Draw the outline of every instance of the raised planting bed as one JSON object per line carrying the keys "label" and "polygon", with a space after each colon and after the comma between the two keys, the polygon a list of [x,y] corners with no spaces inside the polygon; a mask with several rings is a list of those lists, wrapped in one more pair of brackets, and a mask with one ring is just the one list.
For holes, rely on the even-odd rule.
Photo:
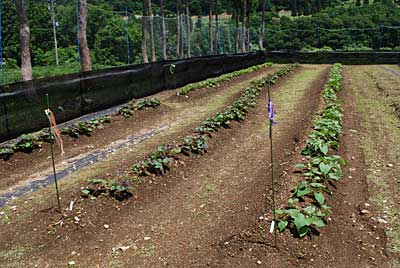
{"label": "raised planting bed", "polygon": [[340,103],[337,99],[336,93],[342,89],[343,78],[340,64],[336,64],[331,68],[330,77],[322,92],[324,103],[324,109],[320,112],[315,120],[313,131],[309,133],[305,146],[301,152],[306,159],[304,163],[296,165],[304,178],[291,190],[291,196],[284,209],[275,211],[278,215],[278,229],[282,232],[289,228],[297,237],[303,237],[307,235],[319,234],[319,229],[326,225],[328,216],[332,213],[331,208],[327,203],[327,195],[332,195],[334,188],[334,183],[342,178],[342,166],[345,162],[340,156],[336,155],[339,145],[339,140],[342,130],[342,111]]}

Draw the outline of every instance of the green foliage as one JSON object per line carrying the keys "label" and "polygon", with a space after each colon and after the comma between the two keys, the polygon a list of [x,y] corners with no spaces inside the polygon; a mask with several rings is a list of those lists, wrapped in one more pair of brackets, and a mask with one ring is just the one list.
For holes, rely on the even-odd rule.
{"label": "green foliage", "polygon": [[146,98],[148,99],[134,100],[130,101],[127,105],[124,106],[117,112],[121,115],[127,118],[131,117],[134,113],[135,111],[150,108],[154,108],[160,105],[161,103],[158,99],[152,98]]}
{"label": "green foliage", "polygon": [[[400,10],[394,3],[383,3],[376,1],[373,4],[360,6],[351,5],[339,5],[327,8],[323,10],[319,8],[312,10],[313,16],[304,16],[293,19],[286,17],[268,19],[266,27],[266,33],[265,40],[269,40],[265,44],[266,48],[271,50],[287,49],[309,51],[327,51],[334,50],[357,51],[365,51],[387,47],[388,48],[395,48],[400,42],[398,33],[400,29],[379,27],[383,25],[391,27],[396,27],[400,18]],[[259,26],[259,19],[252,22],[253,27]],[[363,31],[347,30],[352,28],[359,29],[368,29]],[[293,2],[301,3],[299,1],[288,1]],[[304,9],[302,13],[306,15]]]}
{"label": "green foliage", "polygon": [[191,153],[198,154],[202,154],[207,151],[208,147],[207,142],[207,137],[202,135],[198,136],[186,136],[184,139],[180,149],[182,153],[188,155]]}
{"label": "green foliage", "polygon": [[146,176],[151,174],[158,175],[158,176],[163,175],[165,171],[169,170],[169,165],[175,161],[173,161],[181,151],[180,148],[165,145],[161,145],[157,150],[153,152],[145,159],[138,164],[136,164],[132,167],[132,171],[139,176]]}
{"label": "green foliage", "polygon": [[40,148],[42,143],[43,142],[39,141],[37,137],[31,134],[25,134],[20,137],[20,141],[19,141],[13,146],[13,150],[16,151],[28,153],[30,153],[34,150],[32,149]]}
{"label": "green foliage", "polygon": [[111,123],[111,118],[108,116],[101,116],[99,117],[91,120],[78,122],[73,125],[74,126],[66,127],[61,129],[61,134],[68,135],[74,138],[79,138],[80,135],[83,135],[90,136],[92,132],[96,129],[104,129],[106,123]]}
{"label": "green foliage", "polygon": [[308,234],[310,235],[314,232],[318,232],[317,229],[326,226],[325,221],[322,219],[329,214],[326,210],[316,208],[314,205],[309,205],[304,208],[290,208],[286,210],[277,210],[276,212],[279,216],[279,217],[285,219],[278,222],[278,229],[282,232],[289,227],[295,230],[298,237],[302,238]]}
{"label": "green foliage", "polygon": [[296,165],[301,171],[305,179],[299,183],[293,190],[286,209],[277,211],[279,216],[278,223],[278,228],[282,232],[288,228],[293,229],[298,237],[303,237],[314,233],[318,235],[318,229],[326,225],[325,217],[331,214],[331,208],[326,204],[326,199],[324,194],[333,194],[328,186],[341,179],[343,175],[341,165],[345,164],[344,160],[339,156],[329,154],[331,149],[337,150],[338,146],[338,142],[341,132],[342,113],[340,105],[336,98],[336,94],[342,87],[343,78],[341,72],[341,67],[338,63],[331,68],[330,77],[324,88],[322,95],[325,103],[325,108],[314,123],[314,129],[309,135],[309,139],[306,140],[306,145],[302,151],[302,154],[307,156],[308,161],[304,163]]}
{"label": "green foliage", "polygon": [[90,179],[88,185],[81,192],[84,197],[90,197],[91,199],[95,199],[100,196],[109,196],[118,200],[118,201],[122,201],[132,196],[132,192],[133,188],[129,185],[131,184],[126,180],[121,182],[117,182],[113,180],[103,179]]}
{"label": "green foliage", "polygon": [[273,64],[268,62],[263,64],[254,66],[244,69],[225,74],[220,76],[216,78],[212,78],[208,79],[198,82],[186,85],[178,90],[179,94],[184,95],[188,94],[190,91],[202,88],[210,88],[219,86],[219,84],[226,81],[230,81],[232,78],[249,73],[259,70],[263,68],[273,66],[271,65]]}
{"label": "green foliage", "polygon": [[10,148],[6,148],[2,147],[1,149],[0,147],[0,159],[7,160],[13,155],[14,151],[14,150]]}

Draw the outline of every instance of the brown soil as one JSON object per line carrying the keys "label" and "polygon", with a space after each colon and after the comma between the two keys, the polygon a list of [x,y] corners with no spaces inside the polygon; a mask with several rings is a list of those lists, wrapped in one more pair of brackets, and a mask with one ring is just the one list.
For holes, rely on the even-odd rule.
{"label": "brown soil", "polygon": [[[65,210],[62,217],[48,208],[53,197],[45,190],[35,194],[41,197],[41,202],[31,202],[27,199],[18,200],[16,212],[9,208],[6,212],[11,223],[1,226],[0,259],[5,267],[21,267],[25,266],[50,267],[66,267],[69,261],[76,261],[75,267],[296,267],[389,267],[388,261],[395,257],[385,250],[387,239],[381,225],[372,220],[369,215],[361,215],[360,210],[365,208],[371,194],[366,177],[369,171],[365,169],[366,154],[361,145],[362,141],[360,134],[364,129],[362,115],[357,111],[354,84],[346,71],[345,89],[338,96],[343,100],[344,116],[343,134],[339,153],[349,162],[344,169],[344,179],[337,184],[334,195],[327,201],[333,211],[330,224],[321,230],[321,237],[295,239],[287,232],[278,236],[278,248],[273,248],[273,239],[268,232],[271,215],[271,195],[268,125],[266,113],[266,91],[262,95],[259,102],[242,124],[236,123],[214,135],[210,142],[209,152],[202,156],[181,158],[180,166],[162,177],[149,177],[137,186],[135,198],[120,202],[104,197],[91,201],[78,198],[79,189],[76,185],[62,194],[63,207],[67,206],[70,200],[77,200],[72,212]],[[312,119],[321,103],[320,90],[326,79],[328,66],[305,66],[297,73],[272,88],[274,101],[278,110],[278,124],[274,128],[274,145],[277,174],[278,206],[282,206],[288,197],[290,189],[299,178],[293,173],[292,163],[301,162],[300,149],[312,124]],[[185,130],[181,129],[167,139],[183,136]],[[379,208],[372,204],[367,209],[374,215]]]}
{"label": "brown soil", "polygon": [[[195,90],[186,96],[176,96],[176,90],[159,93],[153,97],[160,99],[162,104],[159,108],[137,111],[131,118],[127,119],[120,116],[112,116],[112,123],[106,125],[105,129],[94,131],[90,137],[86,136],[82,136],[78,139],[74,139],[63,135],[65,154],[62,158],[60,155],[59,148],[56,148],[56,164],[58,169],[63,167],[65,163],[78,156],[87,154],[96,150],[109,146],[111,142],[125,138],[130,135],[143,133],[152,129],[158,128],[162,125],[175,125],[179,122],[186,122],[188,126],[193,119],[193,107],[216,105],[207,110],[201,116],[206,117],[232,101],[237,95],[242,87],[254,79],[258,78],[263,75],[272,73],[277,70],[278,66],[265,68],[261,70],[233,78],[231,81],[221,83],[219,87]],[[50,174],[50,148],[49,144],[43,144],[43,148],[36,150],[31,154],[17,153],[9,160],[7,161],[0,160],[0,174],[2,174],[0,181],[0,192],[5,190],[24,180],[32,179],[45,171],[45,173]]]}
{"label": "brown soil", "polygon": [[[132,252],[126,267],[131,267],[134,262],[138,268],[140,262],[145,266],[150,261],[146,256],[156,250],[158,255],[167,259],[175,267],[190,263],[190,259],[205,251],[211,254],[213,249],[208,246],[224,239],[234,233],[240,231],[243,226],[254,220],[254,216],[259,214],[262,209],[256,201],[253,205],[252,199],[260,201],[268,184],[265,178],[268,173],[268,166],[264,164],[268,152],[259,148],[268,148],[266,139],[267,127],[265,115],[266,98],[264,91],[262,100],[244,123],[232,125],[232,130],[223,130],[211,141],[209,153],[199,159],[193,158],[182,159],[185,163],[185,167],[174,170],[165,177],[144,182],[138,189],[139,194],[136,199],[121,203],[103,198],[94,202],[85,202],[77,205],[73,213],[67,213],[64,227],[50,225],[59,221],[59,216],[43,209],[49,206],[45,202],[38,208],[34,208],[32,217],[13,219],[21,232],[20,224],[27,221],[31,223],[28,227],[29,236],[22,237],[14,232],[1,232],[7,242],[13,236],[12,243],[28,253],[33,263],[41,263],[50,255],[55,266],[65,263],[70,257],[69,253],[76,252],[83,256],[92,256],[79,265],[86,267],[99,263],[96,256],[107,259],[103,263],[112,263],[119,260],[110,259],[110,249],[119,243],[130,244],[133,248],[137,247],[138,252]],[[303,120],[310,120],[314,110],[307,107],[311,102],[302,96],[296,106],[297,98],[311,92],[316,97],[324,79],[319,79],[326,72],[327,67],[308,67],[288,81],[297,86],[295,79],[299,77],[303,79],[303,90],[297,94],[290,88],[286,88],[286,95],[290,93],[291,99],[286,100],[283,95],[276,103],[282,115],[282,127],[277,128],[277,148],[281,149],[278,159],[285,157],[294,148],[293,139],[297,139],[302,131]],[[71,224],[70,219],[77,215],[80,219],[79,224]],[[151,236],[149,245],[143,240],[146,235]],[[109,231],[104,229],[104,224],[110,225]],[[213,230],[214,236],[207,235],[209,230]],[[14,248],[9,243],[4,248]],[[318,99],[314,97],[314,109]],[[72,200],[68,197],[63,196],[63,200]],[[180,256],[181,247],[186,248]],[[285,83],[276,86],[277,90]],[[36,232],[32,233],[31,228],[35,228]],[[47,230],[39,226],[48,226]],[[292,119],[285,122],[284,118]]]}

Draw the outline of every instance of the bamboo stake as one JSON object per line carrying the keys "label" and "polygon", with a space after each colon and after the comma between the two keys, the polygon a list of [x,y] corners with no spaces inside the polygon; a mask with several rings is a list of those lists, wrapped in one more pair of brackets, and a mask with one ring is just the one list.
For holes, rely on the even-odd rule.
{"label": "bamboo stake", "polygon": [[273,141],[272,128],[273,124],[274,108],[270,106],[272,104],[271,100],[270,85],[270,81],[269,79],[267,88],[268,92],[268,100],[269,122],[269,130],[270,148],[271,170],[272,192],[272,201],[273,219],[273,223],[272,221],[271,226],[270,233],[274,232],[274,247],[278,246],[277,245],[277,234],[275,226],[276,222],[276,216],[275,195],[275,178],[274,169],[273,148]]}
{"label": "bamboo stake", "polygon": [[[50,132],[49,136],[50,140],[51,156],[52,161],[53,173],[55,186],[57,199],[58,209],[60,213],[61,211],[61,207],[59,193],[58,184],[56,174],[55,162],[54,153],[53,131],[52,129],[53,129],[51,122],[49,122],[50,124]],[[50,109],[49,95],[47,94],[46,93],[47,109]]]}

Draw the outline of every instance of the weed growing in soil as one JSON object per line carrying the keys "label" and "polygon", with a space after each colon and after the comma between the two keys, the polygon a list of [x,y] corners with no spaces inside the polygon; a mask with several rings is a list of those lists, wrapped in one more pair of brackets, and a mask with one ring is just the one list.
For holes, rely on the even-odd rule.
{"label": "weed growing in soil", "polygon": [[341,73],[341,64],[336,64],[331,68],[330,77],[324,88],[322,93],[325,105],[325,109],[320,114],[314,123],[314,130],[310,133],[305,146],[301,153],[308,158],[308,162],[296,165],[301,171],[305,179],[299,183],[292,191],[292,195],[285,209],[275,211],[279,216],[278,225],[278,229],[282,232],[289,228],[297,237],[303,237],[307,235],[319,234],[318,229],[324,227],[326,223],[325,218],[331,214],[331,209],[326,203],[325,193],[331,195],[332,191],[328,188],[332,183],[341,179],[343,175],[341,165],[345,164],[344,160],[339,156],[330,154],[330,151],[338,149],[338,140],[341,134],[342,110],[335,94],[342,89],[343,77]]}
{"label": "weed growing in soil", "polygon": [[263,64],[254,66],[244,69],[225,74],[216,78],[212,78],[202,81],[195,83],[189,84],[179,89],[179,94],[184,95],[188,94],[190,91],[195,90],[201,88],[210,88],[219,86],[219,84],[226,81],[230,81],[232,78],[249,73],[259,70],[263,68],[273,66],[271,65],[273,64],[268,62]]}

